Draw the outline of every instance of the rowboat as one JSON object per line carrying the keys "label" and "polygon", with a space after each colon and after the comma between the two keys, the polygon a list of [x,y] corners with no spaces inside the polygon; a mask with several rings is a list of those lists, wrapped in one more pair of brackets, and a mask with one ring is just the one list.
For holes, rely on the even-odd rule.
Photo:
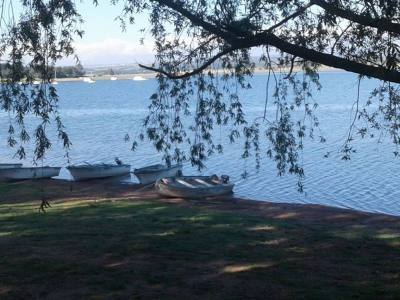
{"label": "rowboat", "polygon": [[91,179],[112,177],[121,176],[125,175],[130,173],[131,166],[126,164],[87,164],[83,165],[68,166],[67,168],[75,181],[87,180]]}
{"label": "rowboat", "polygon": [[18,167],[12,168],[0,169],[0,178],[10,180],[21,180],[34,179],[49,178],[53,177],[58,176],[61,169],[60,167],[50,167],[47,166],[43,167]]}
{"label": "rowboat", "polygon": [[16,163],[9,163],[7,164],[0,164],[0,169],[7,169],[14,168],[18,168],[22,167],[22,164]]}
{"label": "rowboat", "polygon": [[141,184],[148,184],[156,182],[157,180],[162,178],[169,177],[177,176],[182,170],[182,165],[179,164],[168,166],[160,164],[155,164],[157,165],[153,165],[137,169],[136,168],[133,172],[138,179]]}
{"label": "rowboat", "polygon": [[215,175],[211,176],[195,176],[173,177],[165,178],[157,180],[155,187],[159,194],[170,197],[189,198],[204,198],[224,195],[232,193],[234,184],[229,182],[229,176],[224,175],[219,178]]}

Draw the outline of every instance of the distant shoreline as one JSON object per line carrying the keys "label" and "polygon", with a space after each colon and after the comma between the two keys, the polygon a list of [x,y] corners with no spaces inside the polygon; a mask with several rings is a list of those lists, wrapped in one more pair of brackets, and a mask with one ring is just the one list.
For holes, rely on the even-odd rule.
{"label": "distant shoreline", "polygon": [[[91,78],[96,81],[111,80],[111,77],[115,77],[119,80],[134,80],[134,77],[141,77],[146,80],[155,78],[157,73],[154,72],[150,73],[137,73],[109,75],[98,75],[100,76],[92,75],[94,76],[87,75],[83,77],[67,78],[57,78],[56,80],[59,82],[76,82],[83,81],[83,78]],[[321,67],[319,71],[320,73],[331,72],[337,72],[342,70],[334,68],[328,67]],[[269,70],[260,68],[255,68],[254,74],[267,74]],[[278,73],[283,72],[288,72],[289,70],[288,68],[284,68],[280,70],[276,68],[274,71]],[[298,72],[303,71],[296,67],[293,70],[293,72]]]}

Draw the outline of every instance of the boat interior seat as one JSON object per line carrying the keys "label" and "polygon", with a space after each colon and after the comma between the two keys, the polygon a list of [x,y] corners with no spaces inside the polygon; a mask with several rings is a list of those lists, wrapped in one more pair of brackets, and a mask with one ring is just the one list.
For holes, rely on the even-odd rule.
{"label": "boat interior seat", "polygon": [[177,179],[176,181],[181,184],[188,187],[193,188],[197,187],[193,185],[184,180],[180,179]]}
{"label": "boat interior seat", "polygon": [[210,187],[214,186],[213,185],[201,179],[195,179],[195,181],[203,185]]}

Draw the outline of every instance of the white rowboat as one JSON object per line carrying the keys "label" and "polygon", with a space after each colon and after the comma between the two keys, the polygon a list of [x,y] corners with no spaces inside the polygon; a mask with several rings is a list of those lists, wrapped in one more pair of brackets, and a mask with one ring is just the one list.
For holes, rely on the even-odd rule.
{"label": "white rowboat", "polygon": [[121,176],[125,175],[130,173],[131,166],[123,164],[119,165],[109,164],[94,164],[92,165],[88,164],[84,165],[71,166],[67,167],[73,178],[77,181],[93,179],[99,178],[103,178]]}
{"label": "white rowboat", "polygon": [[0,164],[0,169],[7,169],[14,168],[18,168],[22,167],[22,164],[17,163],[13,164],[15,163],[10,163],[8,164]]}
{"label": "white rowboat", "polygon": [[156,182],[159,179],[167,177],[173,177],[178,175],[182,170],[182,165],[176,164],[178,165],[173,165],[169,167],[161,164],[155,164],[157,165],[153,165],[137,169],[135,169],[133,173],[135,174],[135,175],[139,180],[141,184],[148,184]]}
{"label": "white rowboat", "polygon": [[51,167],[45,166],[47,167],[20,167],[4,169],[0,169],[0,178],[10,180],[21,180],[34,179],[49,178],[53,177],[58,176],[61,169],[60,167]]}
{"label": "white rowboat", "polygon": [[187,198],[202,198],[218,196],[224,195],[232,193],[234,185],[233,183],[230,183],[222,177],[223,179],[219,179],[218,177],[213,175],[214,176],[195,176],[173,177],[161,179],[157,181],[155,186],[158,193],[164,196],[172,197]]}

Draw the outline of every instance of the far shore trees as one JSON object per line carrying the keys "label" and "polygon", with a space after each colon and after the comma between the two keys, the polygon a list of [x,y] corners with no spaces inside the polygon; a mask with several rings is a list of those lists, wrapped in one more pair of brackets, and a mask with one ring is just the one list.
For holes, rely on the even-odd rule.
{"label": "far shore trees", "polygon": [[82,65],[80,64],[75,65],[77,66],[64,66],[52,68],[55,69],[55,74],[57,78],[77,78],[81,77],[85,75],[85,71]]}
{"label": "far shore trees", "polygon": [[[201,169],[207,156],[223,150],[223,146],[213,136],[213,130],[223,126],[231,141],[239,140],[245,142],[242,157],[246,158],[253,154],[258,165],[263,154],[275,161],[279,174],[292,173],[300,176],[299,189],[304,172],[299,157],[305,138],[324,140],[315,130],[319,123],[314,112],[317,106],[312,97],[313,90],[321,88],[318,73],[321,66],[329,66],[358,74],[360,79],[370,77],[380,81],[380,86],[374,90],[366,103],[362,104],[359,99],[354,99],[356,111],[342,150],[343,159],[349,159],[353,149],[351,142],[354,138],[369,136],[378,131],[388,133],[395,145],[399,145],[400,103],[400,6],[398,0],[381,1],[377,0],[277,0],[135,0],[123,1],[113,0],[113,4],[122,6],[120,20],[125,27],[134,22],[138,14],[148,14],[150,27],[144,29],[154,41],[155,60],[153,65],[141,65],[145,69],[157,72],[158,90],[151,96],[148,116],[144,121],[145,129],[138,137],[150,140],[158,151],[164,152],[166,161],[187,160]],[[70,144],[56,109],[57,98],[55,88],[45,85],[37,86],[33,95],[28,89],[15,85],[24,76],[23,57],[30,56],[29,66],[39,72],[44,84],[50,80],[49,69],[60,57],[74,54],[73,38],[82,34],[78,29],[82,20],[72,0],[50,0],[46,1],[21,1],[22,13],[16,22],[7,21],[6,15],[2,16],[1,58],[12,70],[12,76],[1,88],[0,109],[11,113],[17,121],[20,132],[16,138],[15,119],[10,120],[9,146],[20,146],[18,152],[23,157],[23,143],[30,139],[23,122],[25,115],[32,112],[43,121],[34,133],[36,145],[36,157],[40,160],[51,144],[44,133],[52,115],[56,121],[63,144],[67,149]],[[246,120],[244,100],[239,97],[238,89],[250,87],[248,80],[256,68],[250,56],[253,47],[261,51],[260,61],[268,71],[266,86],[273,91],[273,99],[265,99],[265,105],[276,108],[273,117],[265,113],[255,120]],[[185,126],[183,120],[190,112],[192,121],[190,126]],[[197,101],[196,110],[189,112],[189,101]],[[9,2],[2,0],[3,12]],[[267,143],[266,148],[260,148],[260,142]],[[43,97],[44,93],[52,97]]]}

